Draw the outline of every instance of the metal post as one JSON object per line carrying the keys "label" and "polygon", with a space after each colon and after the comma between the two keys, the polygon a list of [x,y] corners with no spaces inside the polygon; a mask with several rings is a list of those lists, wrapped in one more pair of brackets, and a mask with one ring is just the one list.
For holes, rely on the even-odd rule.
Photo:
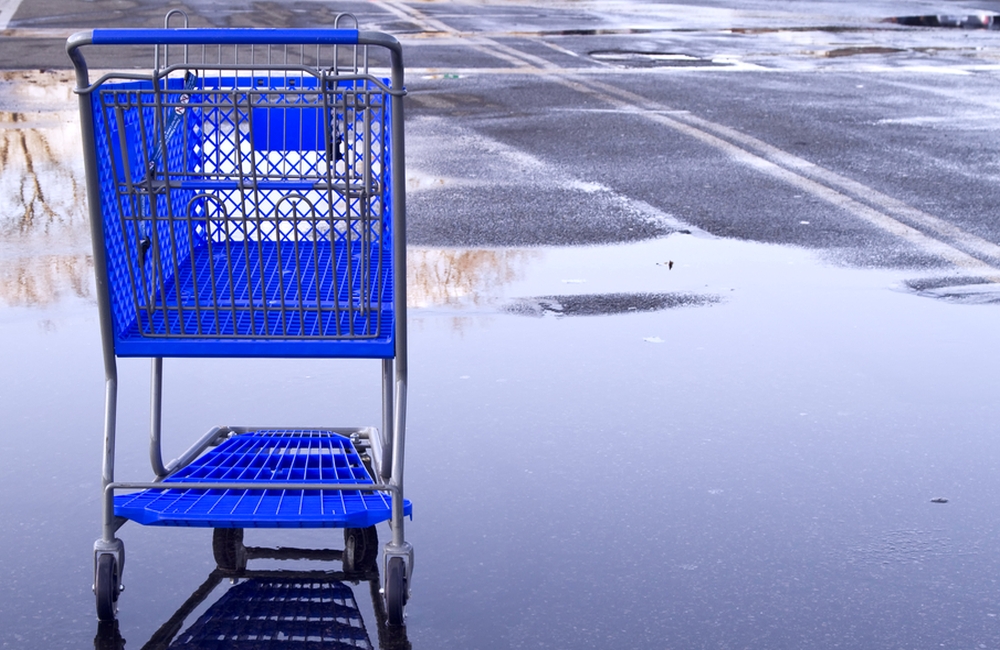
{"label": "metal post", "polygon": [[387,480],[392,476],[392,451],[394,443],[393,433],[394,429],[394,367],[391,359],[385,359],[382,363],[382,403],[383,407],[382,422],[382,453],[378,461],[380,478]]}
{"label": "metal post", "polygon": [[151,360],[151,390],[150,423],[150,460],[155,477],[162,478],[169,473],[163,463],[162,450],[162,357],[156,357]]}

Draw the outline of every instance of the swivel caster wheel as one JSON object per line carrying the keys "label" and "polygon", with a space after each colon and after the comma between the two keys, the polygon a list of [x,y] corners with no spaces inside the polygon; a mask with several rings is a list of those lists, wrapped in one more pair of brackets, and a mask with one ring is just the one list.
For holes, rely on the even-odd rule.
{"label": "swivel caster wheel", "polygon": [[406,574],[404,561],[402,557],[391,557],[388,564],[384,593],[386,608],[387,621],[390,626],[404,626],[404,608],[407,598]]}
{"label": "swivel caster wheel", "polygon": [[244,545],[244,530],[240,528],[214,528],[213,533],[213,555],[219,569],[228,572],[237,572],[244,571],[247,566],[247,551]]}
{"label": "swivel caster wheel", "polygon": [[108,553],[98,554],[95,575],[94,591],[96,599],[96,608],[99,621],[108,622],[115,620],[117,611],[117,602],[120,590],[120,579],[118,563],[115,555]]}
{"label": "swivel caster wheel", "polygon": [[344,528],[344,544],[343,565],[344,571],[350,573],[368,570],[374,566],[378,556],[378,535],[375,525],[363,529],[357,528]]}

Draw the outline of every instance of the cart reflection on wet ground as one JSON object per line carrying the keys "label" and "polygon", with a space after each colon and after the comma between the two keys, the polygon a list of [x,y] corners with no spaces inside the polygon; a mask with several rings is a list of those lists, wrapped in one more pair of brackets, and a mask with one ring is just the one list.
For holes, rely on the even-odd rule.
{"label": "cart reflection on wet ground", "polygon": [[[408,650],[411,646],[404,626],[387,626],[386,612],[380,590],[380,575],[375,555],[362,553],[361,566],[351,566],[351,560],[342,550],[246,547],[239,540],[236,566],[215,568],[148,640],[141,640],[143,650],[165,650],[169,648],[268,649],[309,648],[363,648],[387,650]],[[116,621],[98,623],[94,646],[97,650],[121,650],[127,645]],[[294,563],[295,569],[253,568],[267,560]],[[370,599],[375,620],[366,620],[360,605],[361,599]],[[303,561],[321,568],[302,568]],[[133,639],[128,645],[137,647]]]}

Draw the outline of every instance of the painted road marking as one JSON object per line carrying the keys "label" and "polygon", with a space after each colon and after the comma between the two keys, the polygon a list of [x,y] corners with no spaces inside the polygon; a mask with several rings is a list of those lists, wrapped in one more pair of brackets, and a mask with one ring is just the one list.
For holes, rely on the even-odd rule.
{"label": "painted road marking", "polygon": [[[446,24],[396,0],[385,0],[374,3],[396,15],[415,22],[423,28],[455,37],[461,44],[510,63],[523,72],[525,67],[562,85],[593,97],[613,106],[685,134],[726,153],[731,158],[776,178],[856,216],[871,224],[963,269],[980,274],[993,283],[1000,280],[1000,246],[970,233],[945,220],[912,207],[901,201],[729,127],[672,108],[597,80],[579,70],[566,70],[540,57],[525,53],[483,36],[464,37]],[[992,264],[974,255],[997,261]]]}
{"label": "painted road marking", "polygon": [[22,1],[23,0],[0,0],[0,30],[6,29],[15,13],[16,13]]}

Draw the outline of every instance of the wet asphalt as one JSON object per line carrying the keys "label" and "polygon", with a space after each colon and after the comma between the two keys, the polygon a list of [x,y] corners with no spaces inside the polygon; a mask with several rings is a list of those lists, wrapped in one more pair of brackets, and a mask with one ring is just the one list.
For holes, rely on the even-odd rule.
{"label": "wet asphalt", "polygon": [[[996,153],[1000,30],[909,27],[883,21],[901,12],[896,2],[719,2],[519,3],[379,2],[185,3],[193,26],[314,26],[350,10],[365,27],[395,33],[405,47],[412,374],[408,484],[418,565],[406,636],[380,639],[383,647],[450,648],[853,648],[998,647],[996,499],[1000,490],[995,398],[1000,264],[1000,159]],[[0,535],[9,553],[0,594],[0,647],[82,647],[93,642],[140,647],[204,580],[213,567],[204,531],[122,529],[130,555],[118,637],[97,632],[89,586],[89,550],[96,532],[101,368],[80,201],[79,167],[64,128],[74,107],[66,87],[65,36],[82,27],[161,25],[162,3],[101,1],[23,3],[0,39],[2,68],[42,71],[38,93],[19,77],[6,77],[2,110],[32,116],[30,128],[5,115],[6,133],[42,133],[24,151],[50,151],[51,165],[8,146],[2,237],[2,408],[9,426],[0,440],[7,524]],[[345,372],[320,364],[186,361],[168,365],[168,430],[201,433],[207,424],[329,420],[331,410],[350,425],[378,410],[375,372],[351,362]],[[144,470],[147,365],[124,361],[121,425],[133,434],[120,462]],[[905,15],[1000,13],[1000,2],[956,3],[912,2]],[[372,644],[380,643],[366,585],[354,589]],[[95,66],[145,65],[144,54],[115,50]],[[262,545],[304,545],[300,535],[261,535]]]}

